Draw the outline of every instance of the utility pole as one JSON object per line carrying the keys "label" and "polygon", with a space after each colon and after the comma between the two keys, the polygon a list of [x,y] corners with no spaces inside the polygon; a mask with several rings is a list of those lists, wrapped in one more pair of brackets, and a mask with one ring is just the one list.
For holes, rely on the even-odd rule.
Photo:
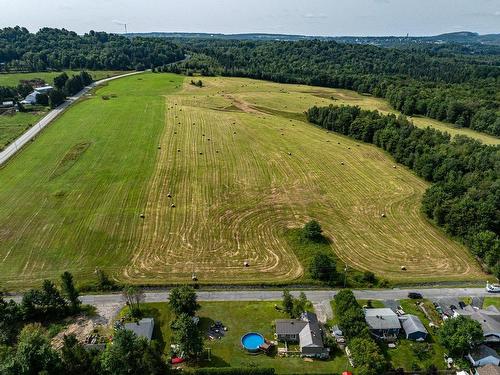
{"label": "utility pole", "polygon": [[346,263],[344,269],[344,288],[346,288],[347,276],[348,267]]}

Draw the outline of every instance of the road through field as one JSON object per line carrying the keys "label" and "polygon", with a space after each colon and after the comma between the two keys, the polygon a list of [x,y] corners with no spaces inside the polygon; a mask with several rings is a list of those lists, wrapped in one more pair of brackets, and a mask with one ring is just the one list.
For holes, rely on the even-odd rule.
{"label": "road through field", "polygon": [[98,86],[106,83],[110,81],[132,75],[143,73],[144,72],[134,72],[115,76],[97,81],[86,87],[78,93],[73,96],[67,98],[67,100],[59,106],[51,111],[39,121],[31,127],[24,133],[16,139],[0,153],[0,167],[4,164],[20,150],[25,145],[30,141],[47,126],[51,123],[63,112],[70,106],[84,95],[90,90]]}

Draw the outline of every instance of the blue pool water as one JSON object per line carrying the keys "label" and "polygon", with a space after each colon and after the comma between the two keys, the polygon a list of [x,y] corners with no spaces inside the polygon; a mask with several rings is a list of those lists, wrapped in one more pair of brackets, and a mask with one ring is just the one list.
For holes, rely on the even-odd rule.
{"label": "blue pool water", "polygon": [[265,340],[264,341],[264,337],[260,334],[252,332],[253,333],[248,333],[246,334],[241,338],[241,342],[244,348],[249,351],[255,351],[259,350],[259,346],[263,344]]}

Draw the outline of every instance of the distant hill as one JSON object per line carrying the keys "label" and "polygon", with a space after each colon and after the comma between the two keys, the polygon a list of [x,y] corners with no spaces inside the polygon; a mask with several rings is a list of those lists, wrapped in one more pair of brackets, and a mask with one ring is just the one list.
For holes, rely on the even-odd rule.
{"label": "distant hill", "polygon": [[132,37],[136,36],[151,37],[178,38],[186,38],[240,40],[274,40],[291,41],[315,39],[326,40],[333,40],[338,42],[356,44],[369,44],[381,46],[395,46],[405,44],[436,44],[447,43],[470,44],[478,44],[495,45],[500,46],[500,34],[492,34],[482,35],[473,32],[463,31],[430,36],[341,36],[337,37],[321,36],[294,35],[280,34],[254,33],[233,34],[212,33],[185,33],[179,32],[175,33],[165,32],[137,33],[129,33],[128,36]]}

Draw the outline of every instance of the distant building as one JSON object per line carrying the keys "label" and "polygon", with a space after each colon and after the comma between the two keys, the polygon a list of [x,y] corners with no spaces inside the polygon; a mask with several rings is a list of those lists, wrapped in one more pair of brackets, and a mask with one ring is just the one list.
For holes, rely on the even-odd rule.
{"label": "distant building", "polygon": [[493,365],[490,364],[483,367],[476,368],[474,375],[500,375],[500,367]]}
{"label": "distant building", "polygon": [[500,356],[496,352],[496,351],[488,346],[483,344],[478,346],[475,350],[468,354],[467,357],[471,363],[475,367],[480,367],[485,366],[490,364],[496,366],[500,365]]}
{"label": "distant building", "polygon": [[401,329],[401,325],[399,319],[397,315],[394,311],[389,308],[371,308],[369,309],[365,309],[365,319],[368,325],[373,336],[380,339],[392,339],[396,337],[399,333]]}
{"label": "distant building", "polygon": [[276,320],[276,335],[278,340],[288,342],[298,342],[299,344],[301,356],[306,357],[325,358],[329,358],[329,349],[324,347],[322,335],[322,331],[319,325],[316,314],[308,312],[302,314],[300,319],[282,319]]}
{"label": "distant building", "polygon": [[138,337],[143,337],[147,339],[149,341],[151,341],[153,333],[154,325],[154,319],[152,318],[144,318],[140,320],[140,321],[132,323],[126,323],[124,326],[125,329],[133,331]]}
{"label": "distant building", "polygon": [[401,324],[404,331],[407,339],[418,341],[424,341],[426,338],[428,333],[426,329],[423,324],[417,316],[409,314],[407,314],[400,317]]}
{"label": "distant building", "polygon": [[29,104],[33,105],[37,103],[37,98],[36,100],[37,95],[42,94],[48,94],[52,89],[53,91],[53,87],[46,85],[48,86],[44,86],[36,88],[35,88],[33,92],[28,95],[21,103],[24,104]]}

